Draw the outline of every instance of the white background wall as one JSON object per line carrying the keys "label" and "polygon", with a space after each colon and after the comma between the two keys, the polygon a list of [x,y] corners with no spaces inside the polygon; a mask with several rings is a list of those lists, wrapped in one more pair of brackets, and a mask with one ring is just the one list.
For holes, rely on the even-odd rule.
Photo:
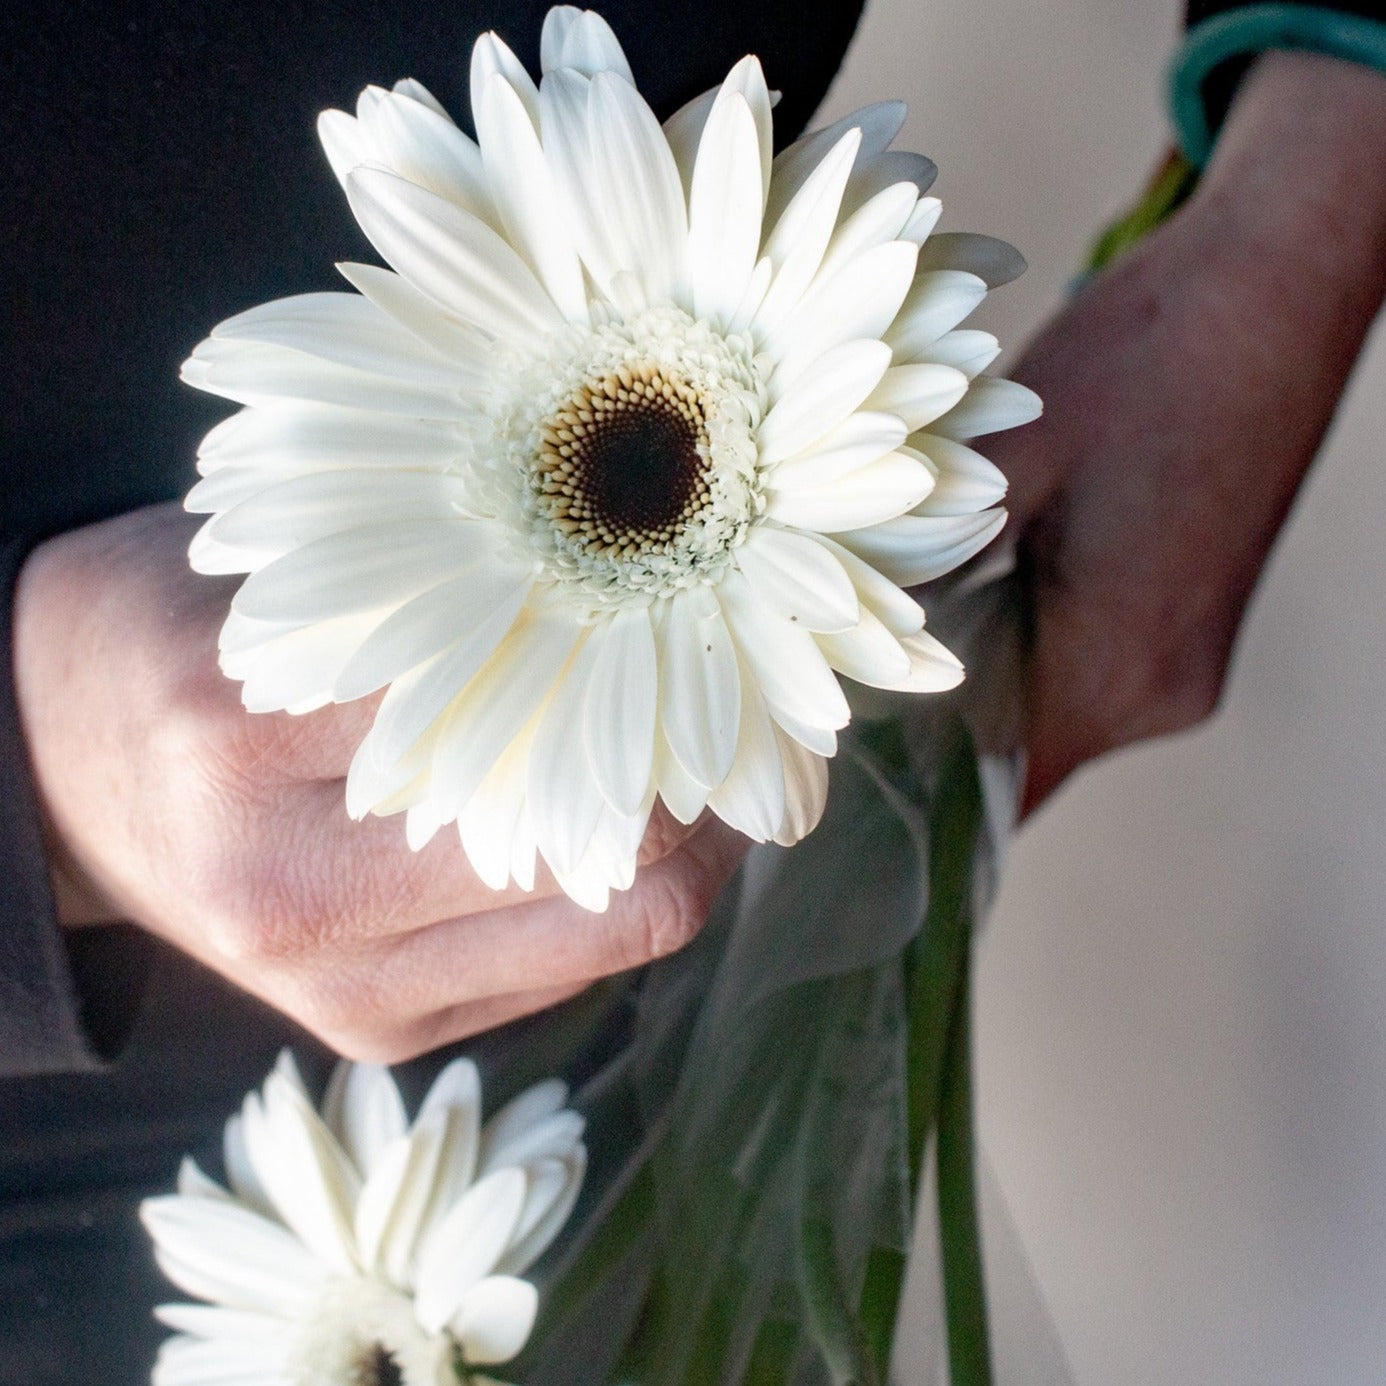
{"label": "white background wall", "polygon": [[[1386,763],[1381,734],[1386,649],[1386,341],[1380,332],[1258,593],[1223,711],[1199,733],[1134,750],[1087,771],[1021,833],[981,949],[978,1009],[981,1128],[990,1160],[1077,1386],[1374,1384],[1386,1380]],[[912,113],[901,144],[937,159],[945,228],[988,231],[1018,243],[1033,267],[978,318],[1014,345],[1056,304],[1092,233],[1135,192],[1167,141],[1158,82],[1180,22],[1177,0],[981,0],[929,6],[873,0],[826,114],[886,96],[908,96]],[[1022,1345],[1008,1353],[1007,1381],[1033,1383]],[[922,1382],[923,1366],[906,1351],[901,1380]]]}

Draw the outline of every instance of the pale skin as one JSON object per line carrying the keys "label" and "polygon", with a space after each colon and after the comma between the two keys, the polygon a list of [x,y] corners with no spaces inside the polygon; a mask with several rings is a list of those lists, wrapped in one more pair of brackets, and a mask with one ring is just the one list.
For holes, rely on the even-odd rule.
{"label": "pale skin", "polygon": [[[543,1007],[688,942],[744,853],[746,843],[713,818],[687,829],[662,816],[652,825],[635,885],[599,917],[579,911],[542,874],[534,894],[492,892],[473,877],[454,838],[411,854],[399,818],[350,823],[343,807],[343,775],[374,707],[350,704],[301,717],[248,715],[215,663],[216,637],[235,583],[192,576],[185,555],[196,521],[163,505],[69,533],[38,547],[25,565],[15,600],[15,663],[20,709],[44,812],[60,915],[68,926],[131,918],[274,1005],[350,1057],[394,1062]],[[1013,372],[1045,398],[1044,419],[985,447],[1012,479],[1011,505],[1031,580],[1035,612],[1026,808],[1033,808],[1079,765],[1123,744],[1195,724],[1216,706],[1242,612],[1386,289],[1386,78],[1343,62],[1306,55],[1270,55],[1246,79],[1200,191],[1180,214],[1074,299]]]}

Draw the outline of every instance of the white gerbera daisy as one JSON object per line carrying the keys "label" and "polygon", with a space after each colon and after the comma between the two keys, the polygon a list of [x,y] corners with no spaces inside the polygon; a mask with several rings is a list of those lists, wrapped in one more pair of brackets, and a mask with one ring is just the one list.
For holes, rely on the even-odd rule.
{"label": "white gerbera daisy", "polygon": [[319,1116],[289,1055],[285,1053],[259,1093],[251,1093],[225,1127],[224,1154],[229,1190],[209,1179],[189,1157],[179,1171],[178,1194],[146,1200],[140,1211],[161,1268],[182,1290],[210,1303],[164,1305],[155,1313],[178,1333],[163,1344],[153,1375],[154,1386],[451,1386],[461,1381],[486,1382],[470,1368],[510,1360],[525,1345],[536,1315],[537,1292],[521,1275],[549,1245],[573,1209],[585,1170],[582,1117],[565,1107],[567,1088],[555,1079],[526,1090],[482,1126],[479,1076],[469,1059],[455,1060],[440,1072],[410,1125],[395,1081],[384,1067],[343,1063],[334,1075]]}
{"label": "white gerbera daisy", "polygon": [[686,823],[708,808],[752,839],[793,843],[816,824],[847,703],[836,675],[891,690],[942,691],[962,679],[960,662],[922,629],[923,611],[901,588],[935,578],[979,551],[1002,527],[1003,476],[963,441],[1034,418],[1038,400],[1016,383],[977,377],[999,351],[993,336],[956,328],[988,290],[1024,267],[1013,249],[983,236],[936,235],[929,160],[887,149],[905,116],[898,102],[866,108],[771,157],[771,97],[755,57],[661,127],[636,89],[619,43],[599,16],[564,6],[546,17],[539,86],[494,34],[478,40],[470,69],[474,143],[416,81],[362,93],[355,117],[327,111],[319,133],[361,226],[393,269],[341,265],[358,294],[314,294],[273,302],[222,323],[184,366],[187,381],[248,406],[206,437],[189,509],[211,515],[191,549],[198,571],[248,574],[221,637],[221,661],[251,709],[302,711],[388,689],[346,781],[351,814],[404,812],[415,848],[451,821],[483,881],[532,887],[537,850],[572,896],[595,910],[630,880],[655,797]]}

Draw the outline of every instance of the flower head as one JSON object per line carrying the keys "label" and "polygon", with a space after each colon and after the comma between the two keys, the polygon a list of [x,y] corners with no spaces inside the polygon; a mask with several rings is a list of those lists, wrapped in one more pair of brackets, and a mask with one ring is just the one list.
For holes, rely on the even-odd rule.
{"label": "flower head", "polygon": [[528,1089],[482,1125],[479,1076],[471,1061],[459,1058],[440,1072],[411,1124],[388,1069],[345,1063],[338,1068],[318,1114],[287,1052],[259,1092],[252,1092],[224,1129],[225,1189],[185,1158],[175,1195],[147,1199],[140,1210],[161,1268],[182,1290],[209,1303],[164,1305],[155,1313],[178,1333],[162,1345],[153,1386],[203,1386],[244,1381],[259,1386],[453,1386],[474,1366],[508,1361],[525,1345],[538,1307],[535,1287],[519,1277],[552,1242],[573,1208],[585,1169],[582,1117],[564,1106],[567,1088],[555,1079]]}
{"label": "flower head", "polygon": [[355,116],[327,111],[319,133],[357,219],[389,266],[341,265],[357,294],[314,294],[273,302],[221,323],[184,366],[187,381],[247,406],[207,435],[189,508],[211,516],[191,549],[199,571],[247,573],[221,637],[221,661],[251,709],[302,711],[387,690],[346,782],[352,814],[405,812],[413,846],[455,821],[471,863],[489,885],[532,884],[537,852],[573,897],[596,909],[632,879],[637,848],[656,798],[685,823],[708,808],[755,840],[795,841],[816,824],[826,791],[826,763],[850,714],[837,675],[891,690],[942,691],[962,679],[961,664],[923,629],[923,610],[903,589],[939,576],[980,550],[1003,525],[1004,478],[965,441],[1033,418],[1037,399],[1015,383],[978,376],[999,351],[994,337],[957,325],[1023,263],[1012,249],[986,237],[937,234],[930,162],[889,148],[905,114],[897,103],[869,107],[771,156],[771,96],[754,57],[661,126],[638,93],[618,41],[600,17],[563,6],[546,17],[538,86],[496,35],[478,40],[470,69],[474,142],[414,80],[363,92]]}

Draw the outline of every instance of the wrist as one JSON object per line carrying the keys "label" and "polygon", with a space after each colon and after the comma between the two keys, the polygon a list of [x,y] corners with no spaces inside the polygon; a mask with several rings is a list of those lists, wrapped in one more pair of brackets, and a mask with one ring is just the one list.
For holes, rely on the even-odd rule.
{"label": "wrist", "polygon": [[1256,263],[1293,271],[1297,279],[1310,276],[1358,287],[1379,304],[1386,267],[1386,77],[1368,67],[1316,53],[1276,51],[1261,56],[1243,81],[1193,204]]}

